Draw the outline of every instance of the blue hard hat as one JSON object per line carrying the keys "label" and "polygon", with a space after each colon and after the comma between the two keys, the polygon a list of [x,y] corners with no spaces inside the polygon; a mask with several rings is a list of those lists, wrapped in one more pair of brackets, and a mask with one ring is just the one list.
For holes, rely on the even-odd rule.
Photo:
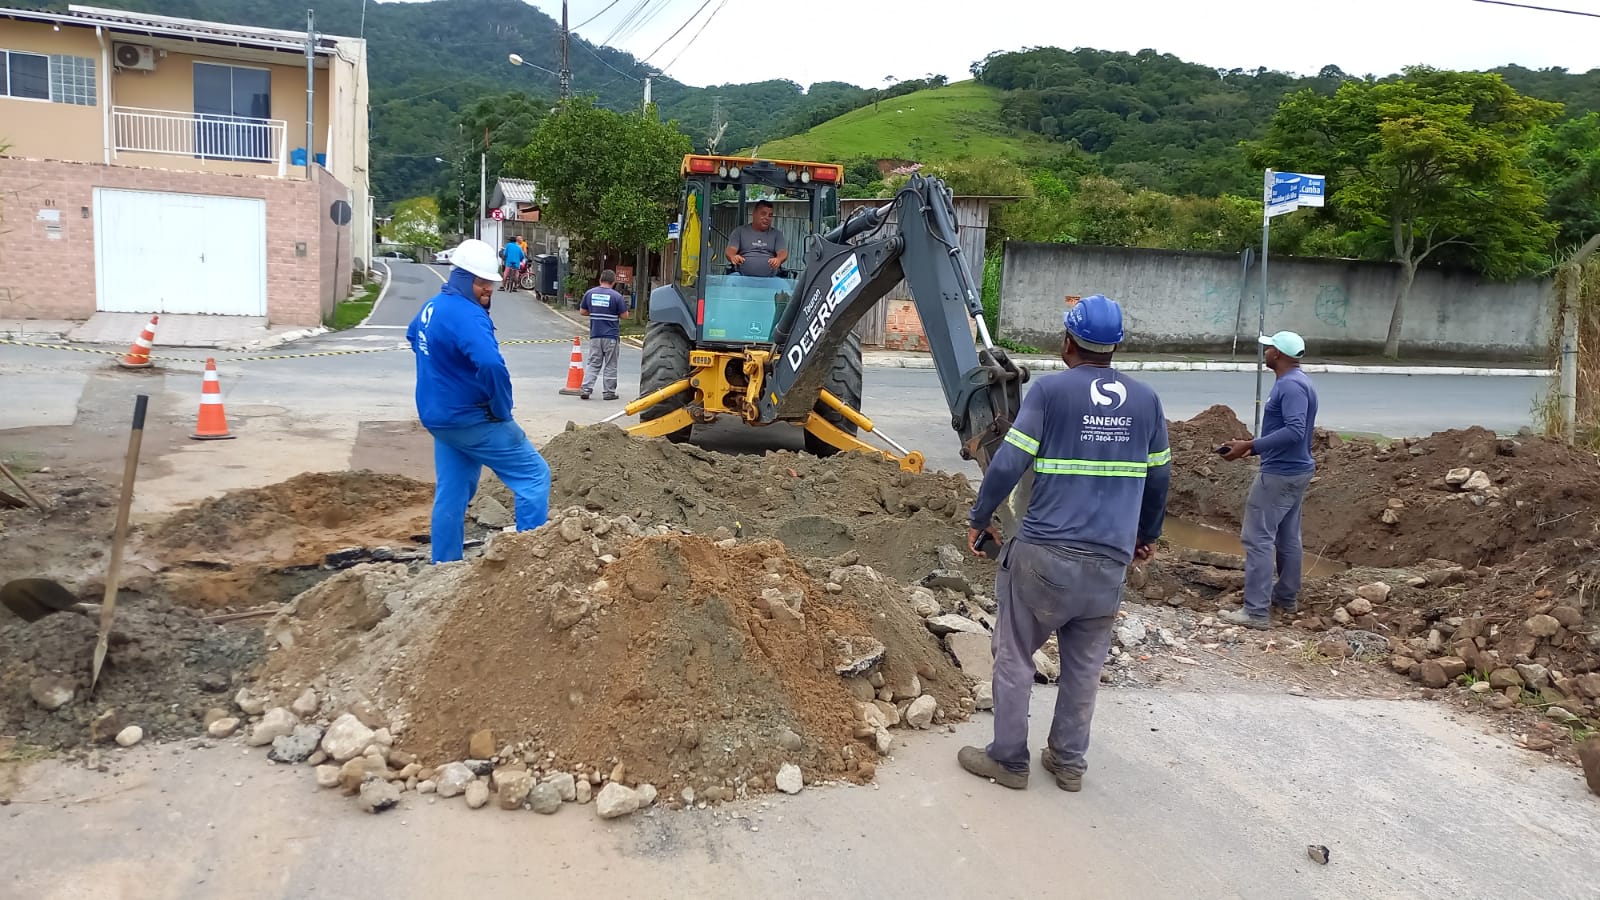
{"label": "blue hard hat", "polygon": [[1124,338],[1122,309],[1117,302],[1098,293],[1081,299],[1065,311],[1062,321],[1066,331],[1082,349],[1092,352],[1111,352]]}

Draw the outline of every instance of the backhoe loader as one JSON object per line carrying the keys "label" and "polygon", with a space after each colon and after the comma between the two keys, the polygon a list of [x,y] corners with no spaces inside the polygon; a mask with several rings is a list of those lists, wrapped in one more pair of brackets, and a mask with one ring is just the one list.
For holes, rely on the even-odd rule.
{"label": "backhoe loader", "polygon": [[[1020,408],[1021,386],[1030,376],[992,342],[975,282],[958,243],[951,192],[940,179],[915,175],[888,201],[838,221],[841,165],[692,154],[684,158],[679,261],[671,282],[650,292],[639,398],[613,417],[639,415],[631,433],[689,440],[693,425],[731,416],[757,427],[784,421],[804,428],[807,450],[818,455],[854,450],[880,454],[909,471],[921,471],[923,457],[876,432],[889,448],[868,444],[857,435],[876,431],[861,409],[863,372],[860,339],[852,330],[862,315],[904,278],[917,309],[963,455],[985,468]],[[725,257],[733,229],[748,221],[748,209],[761,200],[776,200],[789,212],[771,226],[783,229],[793,256],[768,276],[743,275]]]}

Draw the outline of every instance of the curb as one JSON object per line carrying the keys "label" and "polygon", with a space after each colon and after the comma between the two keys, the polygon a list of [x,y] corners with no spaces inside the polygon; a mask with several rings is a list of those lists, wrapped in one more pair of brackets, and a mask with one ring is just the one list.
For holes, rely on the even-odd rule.
{"label": "curb", "polygon": [[380,291],[366,317],[354,327],[361,327],[366,326],[373,316],[379,309],[392,283],[392,271],[387,263],[382,260],[376,260],[375,264],[383,267],[384,274],[383,281],[380,287]]}
{"label": "curb", "polygon": [[[1305,364],[1300,368],[1311,374],[1398,375],[1407,376],[1430,376],[1553,377],[1555,370],[1493,367],[1362,365],[1325,364]],[[1249,373],[1257,371],[1256,363],[1198,362],[1170,360],[1134,361],[1114,363],[1115,370],[1126,372],[1204,372]],[[934,369],[932,358],[910,357],[869,357],[864,358],[864,365],[883,368]],[[1014,361],[1034,371],[1059,371],[1068,368],[1059,360],[1012,357]]]}

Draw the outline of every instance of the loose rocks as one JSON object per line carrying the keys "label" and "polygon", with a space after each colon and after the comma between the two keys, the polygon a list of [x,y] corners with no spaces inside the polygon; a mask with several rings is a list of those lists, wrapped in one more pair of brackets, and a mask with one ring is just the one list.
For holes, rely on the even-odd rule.
{"label": "loose rocks", "polygon": [[490,796],[489,786],[482,781],[474,779],[465,789],[465,802],[470,809],[479,809],[486,805]]}
{"label": "loose rocks", "polygon": [[293,702],[290,707],[291,711],[303,719],[310,718],[316,714],[320,705],[318,696],[313,689],[307,687]]}
{"label": "loose rocks", "polygon": [[779,790],[787,794],[798,794],[803,788],[803,774],[799,767],[792,764],[786,763],[780,769],[776,777],[776,785]]}
{"label": "loose rocks", "polygon": [[324,764],[315,767],[314,773],[317,785],[321,788],[335,788],[340,784],[341,766],[329,764]]}
{"label": "loose rocks", "polygon": [[638,793],[632,789],[615,782],[610,782],[603,787],[595,799],[597,815],[603,819],[610,819],[628,815],[640,808],[642,802]]}
{"label": "loose rocks", "polygon": [[301,722],[291,711],[281,707],[276,707],[267,711],[260,722],[252,729],[247,741],[250,746],[268,746],[277,738],[291,735]]}
{"label": "loose rocks", "polygon": [[116,743],[124,748],[131,747],[139,743],[144,738],[144,731],[139,725],[129,725],[118,732],[115,738]]}
{"label": "loose rocks", "polygon": [[549,783],[542,783],[533,787],[529,793],[528,800],[534,812],[546,815],[554,814],[560,810],[564,799],[556,786]]}
{"label": "loose rocks", "polygon": [[224,717],[212,721],[207,727],[207,735],[216,739],[224,739],[233,735],[237,730],[240,724],[240,719],[233,717]]}
{"label": "loose rocks", "polygon": [[396,785],[374,777],[361,784],[359,791],[358,806],[365,812],[376,814],[387,810],[399,804],[401,797],[400,788]]}
{"label": "loose rocks", "polygon": [[320,748],[336,761],[343,762],[361,754],[373,742],[376,733],[365,725],[352,713],[345,713],[333,722],[322,739]]}
{"label": "loose rocks", "polygon": [[928,728],[931,724],[937,708],[937,701],[931,696],[923,695],[912,702],[905,712],[904,717],[907,724],[920,730]]}
{"label": "loose rocks", "polygon": [[448,798],[461,795],[476,778],[475,774],[465,764],[454,762],[447,765],[437,773],[436,781],[438,796]]}
{"label": "loose rocks", "polygon": [[59,676],[42,676],[33,679],[29,685],[29,693],[34,702],[47,711],[54,711],[68,704],[75,698],[76,682],[72,679]]}
{"label": "loose rocks", "polygon": [[290,735],[275,737],[268,755],[269,760],[281,763],[296,764],[304,762],[316,751],[323,736],[322,728],[314,725],[299,725]]}

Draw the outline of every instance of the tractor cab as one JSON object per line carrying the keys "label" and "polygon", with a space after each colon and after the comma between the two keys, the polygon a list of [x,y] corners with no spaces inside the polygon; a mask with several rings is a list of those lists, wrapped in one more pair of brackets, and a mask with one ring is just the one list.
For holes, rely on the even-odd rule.
{"label": "tractor cab", "polygon": [[[838,186],[843,169],[835,164],[692,155],[683,160],[684,189],[681,202],[678,265],[672,283],[651,294],[651,320],[669,308],[682,312],[677,323],[696,345],[742,345],[771,343],[774,326],[795,292],[804,246],[810,236],[836,225],[839,212]],[[728,259],[728,249],[742,238],[746,252],[743,267]]]}

